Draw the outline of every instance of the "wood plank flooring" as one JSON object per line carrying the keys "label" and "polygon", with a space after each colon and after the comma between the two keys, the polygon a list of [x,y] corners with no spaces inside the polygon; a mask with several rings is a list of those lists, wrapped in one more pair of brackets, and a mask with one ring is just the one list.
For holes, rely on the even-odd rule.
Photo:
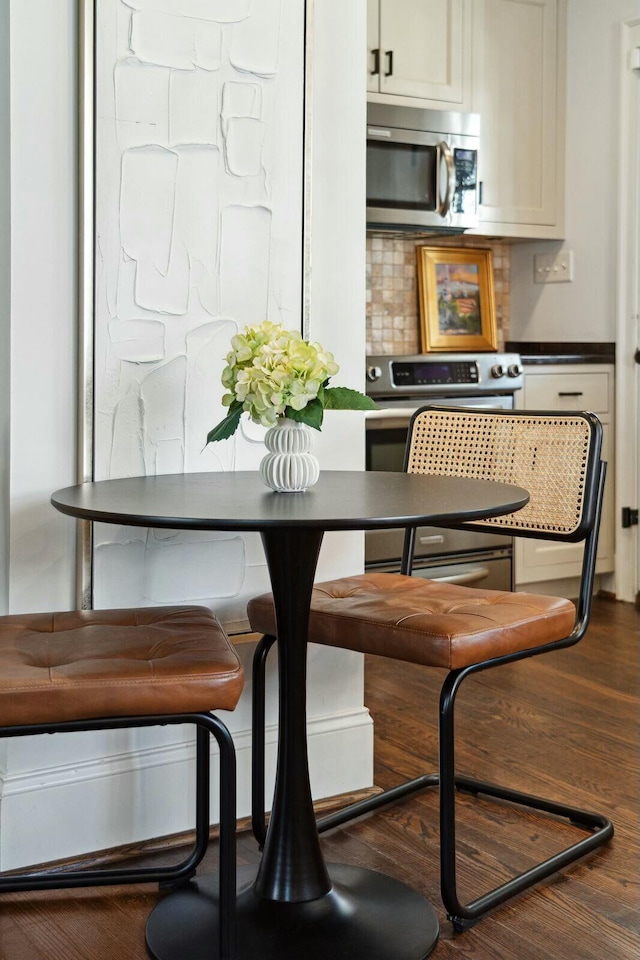
{"label": "wood plank flooring", "polygon": [[[636,960],[640,954],[640,919],[638,646],[640,639],[640,615],[632,605],[598,600],[588,635],[576,648],[482,674],[470,680],[461,693],[457,728],[459,771],[607,813],[615,823],[616,835],[607,847],[501,909],[464,934],[454,934],[439,901],[437,797],[432,791],[335,831],[322,840],[327,859],[365,865],[386,872],[420,890],[435,906],[441,922],[441,938],[432,956],[437,960]],[[144,923],[159,894],[151,887],[110,888],[6,895],[0,899],[0,960],[144,960]],[[371,657],[367,664],[366,698],[376,723],[376,781],[381,787],[435,767],[437,748],[436,712],[440,673]],[[459,872],[463,895],[469,897],[571,841],[577,831],[552,820],[541,821],[503,805],[461,798],[458,809]],[[258,854],[249,833],[239,837],[239,858],[243,863],[257,862]],[[216,869],[215,843],[202,870]]]}

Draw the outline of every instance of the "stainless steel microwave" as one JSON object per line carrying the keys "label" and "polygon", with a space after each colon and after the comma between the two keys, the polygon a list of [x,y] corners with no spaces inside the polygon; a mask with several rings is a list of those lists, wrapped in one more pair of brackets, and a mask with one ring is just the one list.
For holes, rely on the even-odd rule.
{"label": "stainless steel microwave", "polygon": [[367,227],[390,229],[437,230],[443,232],[458,232],[478,226],[478,158],[480,123],[479,115],[368,103],[367,108],[367,156],[366,171]]}

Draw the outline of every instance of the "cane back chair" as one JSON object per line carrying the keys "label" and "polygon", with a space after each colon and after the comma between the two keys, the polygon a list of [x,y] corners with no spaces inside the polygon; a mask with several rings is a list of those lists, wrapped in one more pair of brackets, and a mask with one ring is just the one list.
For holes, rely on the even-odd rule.
{"label": "cane back chair", "polygon": [[220,748],[220,903],[219,952],[220,960],[232,960],[235,955],[235,869],[236,779],[234,744],[226,727],[211,710],[234,710],[243,689],[244,677],[242,665],[218,621],[206,607],[168,607],[27,614],[0,616],[0,737],[193,723],[196,729],[196,837],[188,857],[173,866],[142,868],[33,870],[0,874],[0,892],[136,883],[158,882],[163,887],[187,882],[206,852],[209,838],[210,735],[214,736]]}
{"label": "cane back chair", "polygon": [[[613,826],[605,816],[456,774],[454,752],[454,710],[456,696],[464,679],[481,671],[575,644],[583,637],[589,620],[606,464],[601,461],[602,426],[594,415],[507,411],[479,411],[432,406],[417,411],[410,424],[405,459],[406,471],[507,482],[526,488],[531,495],[528,505],[516,513],[484,521],[464,524],[464,528],[565,542],[585,541],[578,603],[548,596],[472,588],[411,576],[415,529],[406,531],[401,573],[369,573],[317,584],[313,591],[308,634],[309,641],[447,670],[439,705],[439,773],[418,777],[325,817],[317,823],[321,832],[426,787],[439,786],[440,818],[440,875],[442,899],[455,930],[468,929],[495,907],[605,843],[613,834]],[[565,818],[588,833],[581,840],[468,903],[460,903],[456,877],[455,790],[501,800]],[[260,843],[264,837],[264,679],[266,656],[275,639],[276,625],[271,596],[266,594],[249,602],[251,628],[263,635],[254,658],[254,769],[253,830]]]}

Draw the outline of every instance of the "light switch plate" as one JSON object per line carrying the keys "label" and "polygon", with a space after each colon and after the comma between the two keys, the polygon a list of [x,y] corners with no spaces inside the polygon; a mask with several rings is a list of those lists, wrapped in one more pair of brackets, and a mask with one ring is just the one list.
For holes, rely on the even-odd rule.
{"label": "light switch plate", "polygon": [[534,283],[548,283],[569,282],[573,280],[573,251],[562,251],[558,254],[538,255],[534,256]]}

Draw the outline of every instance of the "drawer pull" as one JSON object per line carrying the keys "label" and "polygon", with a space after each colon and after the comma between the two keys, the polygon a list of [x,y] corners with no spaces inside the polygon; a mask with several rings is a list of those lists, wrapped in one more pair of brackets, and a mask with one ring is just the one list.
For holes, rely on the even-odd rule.
{"label": "drawer pull", "polygon": [[564,397],[576,397],[583,396],[583,391],[560,391],[557,396]]}
{"label": "drawer pull", "polygon": [[444,544],[444,535],[431,535],[429,536],[422,536],[418,538],[420,544],[424,546],[434,544]]}

